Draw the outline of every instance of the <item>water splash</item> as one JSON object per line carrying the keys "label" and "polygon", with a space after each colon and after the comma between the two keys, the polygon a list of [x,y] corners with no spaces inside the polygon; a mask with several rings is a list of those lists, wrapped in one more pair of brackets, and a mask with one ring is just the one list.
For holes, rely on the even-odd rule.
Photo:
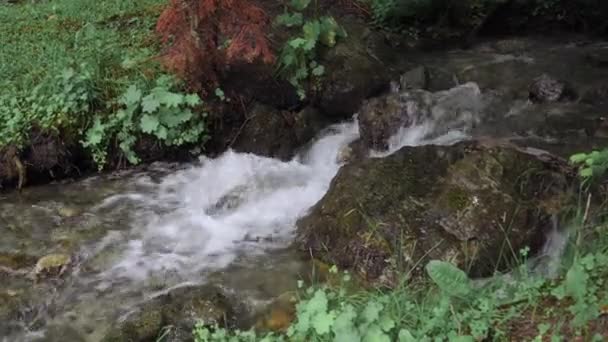
{"label": "water splash", "polygon": [[147,198],[147,207],[156,209],[143,211],[138,217],[142,224],[137,224],[124,255],[104,276],[129,278],[135,280],[144,280],[152,274],[174,270],[194,274],[224,267],[231,263],[240,252],[257,253],[273,247],[284,246],[293,234],[296,220],[322,197],[340,166],[337,157],[339,150],[358,137],[358,127],[355,120],[330,127],[307,151],[288,162],[247,154],[230,151],[215,159],[202,158],[200,164],[172,174],[163,179],[155,193]]}

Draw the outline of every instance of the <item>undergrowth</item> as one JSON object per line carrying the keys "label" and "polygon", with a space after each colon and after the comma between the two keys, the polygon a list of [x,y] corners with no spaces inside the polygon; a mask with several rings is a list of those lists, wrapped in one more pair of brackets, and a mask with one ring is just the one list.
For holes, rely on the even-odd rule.
{"label": "undergrowth", "polygon": [[[213,341],[396,341],[404,342],[425,341],[513,341],[569,341],[577,337],[589,341],[602,341],[605,336],[589,328],[591,323],[607,313],[608,297],[608,244],[593,251],[581,252],[565,264],[565,275],[554,279],[544,278],[531,272],[523,264],[508,277],[497,277],[486,282],[479,282],[469,279],[464,272],[449,263],[434,260],[425,267],[432,283],[405,284],[392,291],[372,290],[348,290],[350,276],[345,272],[342,286],[334,287],[327,285],[312,287],[304,291],[296,309],[296,319],[285,333],[257,333],[253,331],[229,331],[219,327],[206,327],[202,321],[194,330],[196,342]],[[519,331],[517,326],[534,322],[533,331]],[[605,235],[608,231],[603,225],[598,232]],[[549,305],[552,300],[558,304]]]}
{"label": "undergrowth", "polygon": [[30,133],[35,129],[54,134],[64,141],[79,144],[87,150],[100,168],[106,166],[109,151],[120,151],[119,155],[135,165],[140,160],[134,151],[135,143],[145,134],[166,145],[179,145],[204,141],[206,135],[204,121],[205,114],[201,99],[195,94],[183,93],[184,88],[179,82],[164,74],[158,59],[161,41],[155,31],[155,24],[166,4],[166,0],[142,0],[137,2],[114,0],[61,0],[0,5],[0,73],[3,77],[0,82],[0,149],[10,146],[22,149],[28,146]]}
{"label": "undergrowth", "polygon": [[[317,16],[308,20],[303,13],[309,6],[312,0],[291,0],[284,14],[278,16],[275,21],[276,25],[283,26],[287,28],[301,28],[301,33],[294,35],[284,45],[278,60],[278,73],[285,78],[295,87],[300,98],[305,98],[308,90],[317,88],[315,83],[325,72],[325,68],[316,60],[319,49],[323,46],[331,48],[335,46],[338,39],[347,37],[347,33],[332,16]],[[313,84],[307,88],[306,82]]]}
{"label": "undergrowth", "polygon": [[[587,198],[562,232],[569,237],[568,244],[557,259],[529,258],[527,249],[520,251],[518,265],[507,274],[499,274],[487,279],[470,279],[467,274],[450,263],[436,260],[430,261],[426,266],[426,277],[418,279],[404,279],[395,289],[363,288],[355,284],[347,272],[339,273],[335,266],[329,271],[339,280],[304,288],[301,283],[295,318],[285,332],[233,331],[217,326],[206,326],[203,321],[196,325],[193,332],[196,342],[245,341],[362,341],[369,342],[460,341],[604,341],[608,334],[608,328],[599,323],[608,316],[608,224],[601,220],[603,207],[593,213],[590,194],[581,189],[581,194]],[[572,161],[585,163],[580,177],[588,181],[592,175],[599,176],[605,171],[602,152],[575,155]],[[601,168],[593,168],[602,162]],[[594,172],[586,171],[590,166]]]}

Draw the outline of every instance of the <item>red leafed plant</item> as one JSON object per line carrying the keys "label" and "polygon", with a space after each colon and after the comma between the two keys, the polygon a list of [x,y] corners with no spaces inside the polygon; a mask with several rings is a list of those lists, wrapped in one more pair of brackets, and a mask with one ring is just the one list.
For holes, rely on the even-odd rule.
{"label": "red leafed plant", "polygon": [[164,65],[179,76],[189,81],[190,85],[199,88],[205,88],[217,86],[218,76],[228,65],[238,62],[252,62],[257,59],[261,59],[264,63],[270,63],[275,59],[265,34],[270,22],[264,11],[249,0],[170,0],[170,4],[163,12],[158,20],[156,28],[166,48],[161,58]]}

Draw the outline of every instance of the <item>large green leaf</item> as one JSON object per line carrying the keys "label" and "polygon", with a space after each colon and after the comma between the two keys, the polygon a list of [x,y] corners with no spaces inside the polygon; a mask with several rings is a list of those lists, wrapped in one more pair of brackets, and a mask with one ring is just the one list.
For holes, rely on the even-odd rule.
{"label": "large green leaf", "polygon": [[467,295],[471,291],[470,280],[464,271],[461,270],[452,264],[447,262],[436,260],[432,260],[427,264],[426,269],[427,272],[430,277],[441,290],[451,296],[462,296]]}
{"label": "large green leaf", "polygon": [[148,134],[153,132],[157,129],[159,125],[159,121],[157,116],[153,115],[146,114],[141,117],[140,122],[140,127],[143,133],[148,133]]}

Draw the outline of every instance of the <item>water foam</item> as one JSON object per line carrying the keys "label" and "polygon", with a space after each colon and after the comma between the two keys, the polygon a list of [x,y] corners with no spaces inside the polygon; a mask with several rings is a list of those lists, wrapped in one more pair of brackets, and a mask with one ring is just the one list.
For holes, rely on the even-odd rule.
{"label": "water foam", "polygon": [[162,180],[156,192],[149,196],[147,206],[154,209],[140,211],[138,220],[143,224],[137,224],[124,255],[105,275],[142,280],[155,273],[173,270],[189,273],[193,273],[225,267],[244,251],[254,253],[276,246],[284,246],[294,232],[295,221],[300,217],[325,194],[332,179],[340,167],[337,156],[340,149],[358,137],[358,126],[355,120],[330,127],[327,132],[311,145],[310,149],[287,162],[244,153],[228,151],[216,159],[203,158],[199,165],[173,173]]}

